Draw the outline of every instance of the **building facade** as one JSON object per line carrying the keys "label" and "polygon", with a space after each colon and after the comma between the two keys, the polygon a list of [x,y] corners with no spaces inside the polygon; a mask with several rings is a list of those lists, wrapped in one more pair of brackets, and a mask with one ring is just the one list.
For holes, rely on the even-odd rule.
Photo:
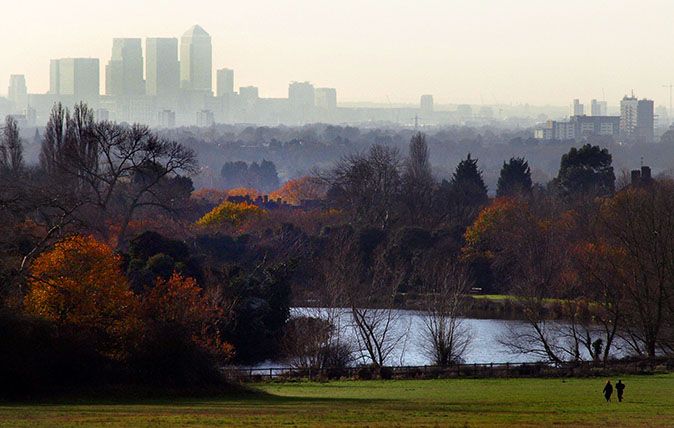
{"label": "building facade", "polygon": [[98,103],[100,94],[100,74],[99,59],[95,58],[64,58],[51,60],[50,65],[50,93],[56,95],[68,97],[75,102],[83,101],[93,105]]}
{"label": "building facade", "polygon": [[626,96],[621,100],[620,107],[621,112],[620,123],[621,140],[624,142],[637,143],[650,143],[654,141],[654,104],[652,100],[643,99],[639,100],[633,95],[631,96]]}
{"label": "building facade", "polygon": [[216,96],[221,97],[226,95],[230,95],[234,93],[234,70],[225,68],[217,70],[216,78]]}
{"label": "building facade", "polygon": [[181,38],[180,43],[180,88],[195,91],[203,91],[212,94],[212,50],[211,37],[202,27],[195,25],[188,29]]}
{"label": "building facade", "polygon": [[141,38],[114,38],[113,43],[112,52],[110,60],[106,66],[106,89],[105,94],[113,96],[140,96],[145,95],[145,84],[143,76],[143,58],[141,42]]}
{"label": "building facade", "polygon": [[175,109],[180,81],[180,74],[178,58],[178,40],[175,38],[146,38],[146,94],[157,98],[159,110],[166,108],[170,108]]}

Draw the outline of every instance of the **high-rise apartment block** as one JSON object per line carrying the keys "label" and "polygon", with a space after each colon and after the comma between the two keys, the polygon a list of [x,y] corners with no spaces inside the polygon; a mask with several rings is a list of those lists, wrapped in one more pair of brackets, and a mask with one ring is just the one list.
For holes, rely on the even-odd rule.
{"label": "high-rise apartment block", "polygon": [[429,94],[425,94],[427,95],[422,95],[420,99],[420,108],[422,115],[428,115],[432,114],[434,109],[434,105],[433,96]]}
{"label": "high-rise apartment block", "polygon": [[335,88],[315,88],[315,107],[322,109],[329,111],[334,111],[337,107],[337,94]]}
{"label": "high-rise apartment block", "polygon": [[627,142],[633,142],[646,143],[653,142],[654,138],[654,101],[645,99],[639,100],[633,95],[631,96],[626,96],[621,100],[620,107],[621,112],[620,123],[621,138]]}

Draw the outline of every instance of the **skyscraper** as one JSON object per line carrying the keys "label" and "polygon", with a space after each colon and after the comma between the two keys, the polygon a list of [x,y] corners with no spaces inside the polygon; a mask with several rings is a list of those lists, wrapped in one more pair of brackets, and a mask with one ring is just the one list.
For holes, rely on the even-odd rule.
{"label": "skyscraper", "polygon": [[175,38],[146,38],[146,94],[174,102],[179,89],[179,82],[180,74],[178,58],[178,40]]}
{"label": "skyscraper", "polygon": [[10,77],[8,91],[8,98],[14,105],[15,111],[21,111],[27,107],[27,90],[25,76],[23,75],[11,75]]}
{"label": "skyscraper", "polygon": [[51,60],[50,65],[50,94],[73,97],[75,102],[83,101],[91,103],[97,103],[100,93],[99,59],[95,58],[65,58]]}
{"label": "skyscraper", "polygon": [[654,104],[652,100],[643,99],[639,100],[633,95],[629,97],[625,95],[620,105],[621,109],[620,124],[621,137],[625,141],[632,142],[649,143],[654,141]]}
{"label": "skyscraper", "polygon": [[217,70],[216,80],[217,82],[217,96],[221,97],[225,95],[232,94],[234,91],[234,71],[230,69],[225,68]]}
{"label": "skyscraper", "polygon": [[629,97],[625,96],[621,101],[620,106],[621,117],[620,122],[620,127],[621,137],[625,140],[629,140],[634,137],[637,124],[637,112],[638,102],[637,98],[633,95]]}
{"label": "skyscraper", "polygon": [[434,109],[434,103],[433,96],[429,94],[425,94],[427,95],[422,95],[420,99],[420,109],[422,113],[427,115],[432,114],[432,113]]}
{"label": "skyscraper", "polygon": [[315,103],[316,107],[330,111],[336,109],[337,105],[337,96],[335,88],[315,88]]}
{"label": "skyscraper", "polygon": [[180,45],[180,86],[182,89],[212,93],[212,48],[210,35],[200,26],[194,25],[185,32],[181,38]]}
{"label": "skyscraper", "polygon": [[584,107],[577,98],[573,100],[572,112],[573,112],[572,116],[580,116],[584,115]]}
{"label": "skyscraper", "polygon": [[645,143],[652,143],[654,140],[654,104],[653,100],[642,99],[638,101],[637,108],[637,117],[636,138],[638,142]]}
{"label": "skyscraper", "polygon": [[313,85],[308,82],[291,82],[289,86],[288,97],[291,108],[302,109],[312,108],[315,104],[315,90]]}
{"label": "skyscraper", "polygon": [[145,94],[145,83],[143,79],[143,60],[141,43],[141,39],[137,38],[115,38],[113,41],[112,53],[111,58],[106,67],[106,94],[117,96],[138,96]]}
{"label": "skyscraper", "polygon": [[597,101],[596,99],[592,99],[591,102],[591,107],[590,112],[592,116],[606,116],[607,114],[607,105],[606,101]]}
{"label": "skyscraper", "polygon": [[309,82],[292,82],[289,84],[288,95],[288,101],[293,122],[296,121],[299,123],[304,123],[313,120],[313,115],[315,108],[315,87]]}

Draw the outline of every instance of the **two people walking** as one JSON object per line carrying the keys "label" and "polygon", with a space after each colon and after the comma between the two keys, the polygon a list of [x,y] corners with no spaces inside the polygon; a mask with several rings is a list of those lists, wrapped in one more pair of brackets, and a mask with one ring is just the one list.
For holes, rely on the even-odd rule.
{"label": "two people walking", "polygon": [[[610,403],[614,388],[609,378],[603,390],[603,393],[607,403]],[[625,384],[619,379],[615,387],[617,393],[618,401],[622,402]]]}

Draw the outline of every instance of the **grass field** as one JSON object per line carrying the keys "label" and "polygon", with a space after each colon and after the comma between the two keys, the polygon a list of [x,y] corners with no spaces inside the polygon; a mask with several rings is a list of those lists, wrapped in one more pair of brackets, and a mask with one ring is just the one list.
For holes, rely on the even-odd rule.
{"label": "grass field", "polygon": [[623,377],[627,386],[625,402],[607,405],[601,396],[604,379],[526,379],[370,381],[344,381],[324,383],[273,383],[256,385],[263,393],[243,397],[232,396],[204,399],[184,399],[127,403],[119,402],[76,402],[33,404],[0,404],[0,426],[16,427],[33,426],[123,426],[139,427],[150,426],[238,426],[245,425],[268,426],[468,426],[600,426],[605,427],[674,426],[674,375]]}

